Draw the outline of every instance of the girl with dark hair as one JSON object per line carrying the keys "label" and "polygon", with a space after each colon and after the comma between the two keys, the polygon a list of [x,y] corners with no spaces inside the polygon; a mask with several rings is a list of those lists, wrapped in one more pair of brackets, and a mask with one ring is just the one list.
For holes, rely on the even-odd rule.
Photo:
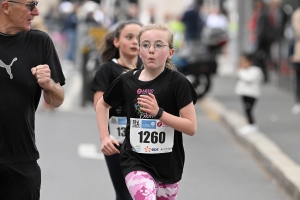
{"label": "girl with dark hair", "polygon": [[[94,92],[94,107],[96,108],[97,103],[112,82],[123,73],[133,69],[141,67],[142,63],[138,56],[138,52],[139,48],[137,39],[138,33],[142,26],[142,24],[136,21],[125,21],[118,24],[113,31],[109,32],[104,39],[100,49],[102,62],[95,75],[92,89]],[[117,200],[131,200],[131,197],[126,186],[119,162],[119,155],[117,154],[110,156],[105,156],[105,158],[115,191]],[[122,145],[125,135],[124,131],[126,126],[126,115],[121,104],[117,107],[109,110],[109,125],[110,137],[117,140]]]}

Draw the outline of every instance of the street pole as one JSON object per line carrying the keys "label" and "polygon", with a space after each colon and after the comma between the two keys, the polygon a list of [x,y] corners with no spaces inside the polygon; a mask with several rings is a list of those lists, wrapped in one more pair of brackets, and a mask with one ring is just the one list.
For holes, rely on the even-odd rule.
{"label": "street pole", "polygon": [[252,11],[252,1],[230,0],[228,0],[228,15],[230,19],[229,34],[230,40],[228,48],[230,53],[228,56],[231,64],[231,69],[233,73],[235,72],[238,65],[240,53],[244,51],[251,51],[250,46],[249,35],[247,27],[247,24]]}
{"label": "street pole", "polygon": [[248,21],[251,15],[252,9],[253,5],[252,7],[253,2],[251,1],[243,1],[237,0],[238,6],[239,23],[238,28],[238,38],[239,47],[238,45],[239,50],[238,52],[246,51],[250,51],[252,50],[248,48],[251,46],[249,42],[249,32],[247,27]]}

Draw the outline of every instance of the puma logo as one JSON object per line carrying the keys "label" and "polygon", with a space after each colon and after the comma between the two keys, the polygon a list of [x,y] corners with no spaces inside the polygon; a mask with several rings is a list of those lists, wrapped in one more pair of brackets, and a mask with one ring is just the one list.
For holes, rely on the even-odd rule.
{"label": "puma logo", "polygon": [[14,58],[11,63],[10,65],[6,65],[1,59],[0,62],[0,67],[1,67],[5,68],[7,72],[10,76],[10,79],[13,79],[13,76],[11,71],[11,67],[16,60],[17,62],[17,58]]}

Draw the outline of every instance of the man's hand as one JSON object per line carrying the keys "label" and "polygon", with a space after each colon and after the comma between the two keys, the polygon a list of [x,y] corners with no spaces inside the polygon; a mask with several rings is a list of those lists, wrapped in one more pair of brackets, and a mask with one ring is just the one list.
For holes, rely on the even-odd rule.
{"label": "man's hand", "polygon": [[37,81],[41,88],[47,92],[50,91],[52,91],[54,88],[55,83],[54,82],[51,78],[51,71],[48,65],[38,65],[38,66],[31,69],[32,74],[36,77]]}
{"label": "man's hand", "polygon": [[48,65],[44,64],[46,65],[38,65],[38,66],[31,69],[32,74],[36,77],[38,83],[43,90],[44,90],[43,94],[46,102],[54,107],[58,107],[63,103],[64,99],[64,93],[63,89],[60,84],[61,83],[55,83],[51,78],[51,71]]}

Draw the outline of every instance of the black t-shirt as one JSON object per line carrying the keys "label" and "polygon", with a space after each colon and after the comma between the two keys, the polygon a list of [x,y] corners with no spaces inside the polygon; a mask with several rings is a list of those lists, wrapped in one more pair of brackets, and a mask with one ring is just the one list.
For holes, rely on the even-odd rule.
{"label": "black t-shirt", "polygon": [[[128,69],[124,67],[113,61],[108,61],[101,64],[96,72],[93,83],[91,88],[94,92],[99,91],[105,92],[113,81],[122,74],[129,70]],[[110,118],[112,116],[126,116],[122,108],[122,106],[120,106],[114,109],[110,109],[109,114]],[[140,69],[142,65],[142,61],[138,56],[138,62],[136,68]]]}
{"label": "black t-shirt", "polygon": [[51,71],[51,77],[56,83],[59,82],[62,86],[65,82],[65,80],[60,63],[51,38],[44,32],[33,29],[26,32],[21,32],[14,35],[6,35],[0,34],[0,122],[0,164],[22,162],[36,160],[40,157],[35,142],[35,112],[38,106],[41,95],[41,88],[38,84],[36,79],[31,72],[31,68],[41,64],[48,64]]}
{"label": "black t-shirt", "polygon": [[104,101],[114,108],[123,103],[127,114],[127,119],[126,138],[121,148],[120,161],[124,176],[133,171],[140,170],[145,171],[151,174],[155,180],[165,183],[174,183],[179,181],[182,175],[185,158],[182,137],[182,133],[176,130],[174,132],[174,144],[172,152],[168,153],[154,154],[140,154],[133,151],[130,142],[129,131],[130,118],[154,118],[150,115],[141,111],[137,102],[137,97],[142,94],[154,93],[159,106],[172,115],[179,116],[179,110],[186,106],[191,102],[196,103],[197,99],[197,96],[194,89],[186,77],[179,72],[165,68],[165,70],[157,77],[153,80],[145,82],[138,80],[139,75],[143,69],[137,70],[135,74],[132,71],[122,75],[114,81],[107,91],[104,94]]}

